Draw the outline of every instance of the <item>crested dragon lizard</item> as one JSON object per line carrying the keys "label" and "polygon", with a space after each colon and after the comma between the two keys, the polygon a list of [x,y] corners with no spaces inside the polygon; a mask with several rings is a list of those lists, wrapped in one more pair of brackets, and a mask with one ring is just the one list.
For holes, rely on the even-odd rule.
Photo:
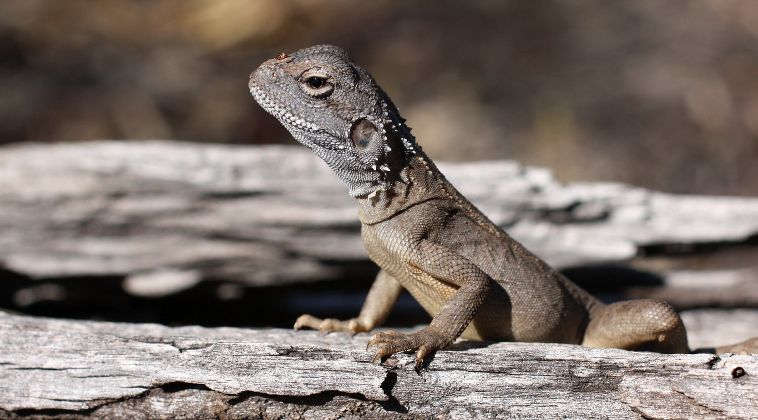
{"label": "crested dragon lizard", "polygon": [[[371,331],[384,322],[403,288],[407,290],[434,319],[424,329],[408,334],[390,330],[377,333],[368,340],[368,346],[376,346],[375,362],[398,352],[415,351],[417,370],[435,351],[451,344],[459,337],[476,340],[571,343],[588,346],[651,350],[670,353],[689,353],[685,327],[675,310],[662,300],[644,299],[604,304],[540,259],[494,224],[449,183],[417,143],[394,104],[366,71],[352,62],[343,49],[329,45],[318,45],[266,61],[250,75],[249,88],[256,101],[286,127],[296,140],[311,149],[342,179],[358,204],[362,239],[369,257],[381,268],[357,318],[347,320],[321,319],[305,314],[296,320],[295,329],[306,327],[328,332],[341,331],[352,334]],[[716,353],[758,351],[758,337],[735,345],[716,348]]]}

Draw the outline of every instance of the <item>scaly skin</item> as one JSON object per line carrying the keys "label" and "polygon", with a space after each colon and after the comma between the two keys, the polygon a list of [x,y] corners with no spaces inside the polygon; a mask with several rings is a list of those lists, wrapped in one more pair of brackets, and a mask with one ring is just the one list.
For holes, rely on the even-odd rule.
{"label": "scaly skin", "polygon": [[[250,90],[257,102],[289,130],[294,138],[320,156],[347,185],[350,193],[357,200],[362,228],[362,239],[369,256],[381,269],[358,317],[344,321],[303,315],[296,321],[295,328],[316,328],[324,332],[341,331],[352,334],[369,331],[383,323],[404,287],[433,318],[429,326],[410,334],[387,330],[371,336],[367,345],[377,347],[375,360],[382,360],[397,352],[416,351],[416,369],[435,351],[452,343],[458,337],[481,340],[573,343],[596,347],[643,348],[672,353],[689,351],[684,327],[677,313],[665,301],[639,300],[604,305],[545,263],[495,225],[453,187],[420,148],[394,105],[366,71],[352,63],[343,49],[322,44],[268,60],[250,75]],[[719,347],[718,351],[755,351],[758,343],[749,341],[732,346]]]}

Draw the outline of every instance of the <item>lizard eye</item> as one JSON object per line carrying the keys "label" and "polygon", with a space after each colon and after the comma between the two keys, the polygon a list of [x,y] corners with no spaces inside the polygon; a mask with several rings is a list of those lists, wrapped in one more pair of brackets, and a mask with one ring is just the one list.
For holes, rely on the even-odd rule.
{"label": "lizard eye", "polygon": [[329,96],[334,90],[334,85],[324,70],[319,68],[315,68],[306,71],[300,76],[299,80],[301,89],[308,95],[315,98],[324,98]]}
{"label": "lizard eye", "polygon": [[306,80],[306,84],[313,89],[318,89],[322,87],[326,82],[327,81],[323,78],[312,76]]}

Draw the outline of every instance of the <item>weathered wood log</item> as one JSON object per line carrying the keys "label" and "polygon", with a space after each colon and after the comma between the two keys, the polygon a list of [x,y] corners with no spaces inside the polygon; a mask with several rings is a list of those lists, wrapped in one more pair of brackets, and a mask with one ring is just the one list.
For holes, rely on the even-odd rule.
{"label": "weathered wood log", "polygon": [[[172,328],[153,324],[130,324],[44,319],[0,313],[0,417],[27,416],[69,416],[73,418],[311,418],[367,416],[482,418],[505,417],[558,418],[753,418],[758,411],[758,356],[732,355],[717,357],[708,354],[670,355],[552,344],[462,342],[438,353],[426,370],[415,374],[411,355],[398,355],[381,366],[370,363],[371,354],[365,351],[366,333],[353,338],[337,334],[322,336],[314,332],[297,332],[275,329],[253,330],[189,327]],[[721,315],[706,312],[698,314],[689,329],[708,326]],[[758,334],[758,312],[740,315],[753,320],[750,333]]]}
{"label": "weathered wood log", "polygon": [[[223,279],[258,285],[341,278],[349,274],[348,263],[367,260],[358,236],[356,209],[338,180],[310,152],[298,147],[248,147],[170,142],[101,142],[46,145],[28,144],[0,149],[0,266],[35,278],[103,275],[130,276],[126,286],[136,294],[159,295],[190,286],[203,279]],[[439,165],[455,185],[497,223],[557,267],[626,261],[642,254],[666,252],[668,245],[691,247],[714,243],[731,244],[753,241],[758,233],[758,198],[678,196],[612,183],[559,184],[547,170],[502,161]]]}
{"label": "weathered wood log", "polygon": [[[653,287],[635,286],[624,290],[624,298],[655,298],[667,301],[678,308],[727,307],[758,307],[758,267],[753,268],[740,268],[720,270],[673,270],[664,272],[662,284]],[[758,258],[754,264],[758,264]]]}

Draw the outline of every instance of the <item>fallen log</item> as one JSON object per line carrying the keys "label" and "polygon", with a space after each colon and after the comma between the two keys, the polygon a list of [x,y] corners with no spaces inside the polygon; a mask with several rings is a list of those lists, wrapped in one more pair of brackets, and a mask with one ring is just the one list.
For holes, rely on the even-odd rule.
{"label": "fallen log", "polygon": [[[752,418],[758,410],[758,356],[734,355],[715,356],[707,354],[672,355],[550,344],[461,342],[438,353],[428,368],[416,374],[411,355],[397,355],[381,366],[370,362],[371,354],[365,351],[366,333],[353,337],[273,329],[250,329],[185,327],[171,328],[154,324],[130,324],[46,319],[0,313],[0,417],[44,416],[74,418],[275,418],[354,416],[428,418],[436,416],[460,418],[524,417],[542,418]],[[699,313],[694,328],[709,325],[717,314]],[[749,333],[757,334],[756,322]]]}
{"label": "fallen log", "polygon": [[[130,276],[127,284],[135,294],[168,294],[207,279],[223,279],[258,286],[354,277],[355,263],[367,261],[359,237],[355,207],[334,175],[304,148],[275,146],[248,147],[159,141],[133,142],[102,141],[64,144],[26,144],[0,149],[0,267],[34,278],[51,278],[97,276]],[[758,199],[673,195],[612,183],[558,183],[546,169],[521,166],[515,162],[495,161],[440,165],[451,181],[492,219],[549,262],[559,267],[626,262],[636,257],[676,253],[710,244],[754,244],[758,229]],[[364,265],[361,273],[371,271],[370,265]]]}

